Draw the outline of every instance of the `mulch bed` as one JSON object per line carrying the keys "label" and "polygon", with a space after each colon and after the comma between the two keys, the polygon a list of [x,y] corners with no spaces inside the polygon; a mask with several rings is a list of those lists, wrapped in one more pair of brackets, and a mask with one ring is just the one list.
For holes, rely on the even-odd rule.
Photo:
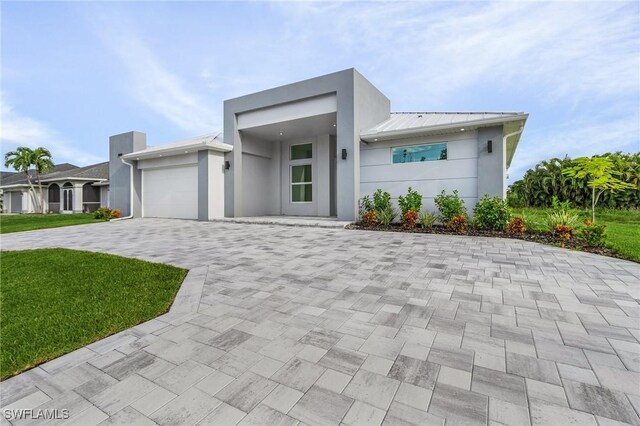
{"label": "mulch bed", "polygon": [[[441,225],[435,225],[430,228],[422,228],[418,225],[415,229],[406,229],[400,224],[394,224],[387,228],[381,225],[371,226],[364,226],[361,222],[345,226],[347,229],[368,230],[373,231],[394,232],[436,234],[467,236],[475,236],[516,239],[540,243],[559,247],[561,242],[560,238],[550,233],[543,232],[529,231],[519,234],[513,234],[503,231],[498,231],[474,229],[469,229],[462,233],[457,233]],[[616,258],[625,259],[613,249],[603,247],[593,247],[588,245],[581,240],[575,237],[565,243],[565,248],[573,250],[587,252]]]}

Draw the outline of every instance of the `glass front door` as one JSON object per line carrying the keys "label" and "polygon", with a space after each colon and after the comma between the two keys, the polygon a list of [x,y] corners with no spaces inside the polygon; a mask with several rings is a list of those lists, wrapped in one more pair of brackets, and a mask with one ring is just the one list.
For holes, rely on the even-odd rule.
{"label": "glass front door", "polygon": [[63,189],[63,211],[72,211],[73,207],[73,190],[70,188],[66,189]]}

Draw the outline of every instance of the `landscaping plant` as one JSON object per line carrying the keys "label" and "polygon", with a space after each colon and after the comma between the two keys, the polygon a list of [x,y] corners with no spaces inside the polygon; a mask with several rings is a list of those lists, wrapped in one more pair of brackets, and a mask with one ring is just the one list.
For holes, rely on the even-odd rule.
{"label": "landscaping plant", "polygon": [[623,172],[615,169],[613,160],[607,157],[601,157],[595,156],[590,158],[586,157],[578,158],[574,160],[574,165],[563,170],[564,175],[581,179],[586,179],[587,185],[591,190],[591,200],[592,222],[595,222],[595,207],[601,195],[607,190],[613,192],[628,189],[637,189],[637,185],[622,181],[619,177]]}
{"label": "landscaping plant", "polygon": [[402,196],[402,195],[398,197],[398,203],[400,207],[403,216],[409,211],[419,212],[421,208],[422,204],[422,196],[418,192],[413,190],[412,187],[409,187],[407,193],[406,197]]}
{"label": "landscaping plant", "polygon": [[437,214],[427,211],[423,211],[425,212],[420,213],[418,218],[418,222],[421,224],[422,228],[432,228],[437,218]]}
{"label": "landscaping plant", "polygon": [[375,210],[371,209],[373,210],[367,210],[362,216],[362,221],[363,225],[370,227],[377,225],[379,222],[379,218],[378,214]]}
{"label": "landscaping plant", "polygon": [[435,197],[435,203],[437,206],[440,213],[440,219],[443,224],[447,224],[456,216],[461,215],[466,216],[467,211],[463,201],[458,195],[458,191],[455,189],[451,195],[447,195],[444,190],[439,195]]}
{"label": "landscaping plant", "polygon": [[563,224],[556,224],[553,231],[556,235],[560,237],[561,241],[560,246],[561,248],[565,248],[565,244],[572,238],[573,234],[573,228],[567,225]]}
{"label": "landscaping plant", "polygon": [[484,195],[474,208],[474,213],[473,217],[474,223],[479,229],[503,231],[508,223],[510,215],[510,210],[505,200],[504,200],[497,196],[492,198],[487,195]]}
{"label": "landscaping plant", "polygon": [[388,192],[377,189],[373,195],[373,208],[377,211],[379,215],[387,209],[392,207],[391,200],[391,196]]}
{"label": "landscaping plant", "polygon": [[101,219],[108,220],[114,218],[120,218],[121,214],[120,210],[116,209],[112,209],[105,207],[104,207],[97,209],[94,213],[94,218],[97,219]]}
{"label": "landscaping plant", "polygon": [[525,232],[527,230],[524,219],[522,216],[515,216],[507,225],[507,232],[511,234],[521,234]]}
{"label": "landscaping plant", "polygon": [[397,217],[397,210],[395,209],[390,205],[389,205],[381,211],[379,213],[379,220],[381,224],[385,227],[389,227]]}
{"label": "landscaping plant", "polygon": [[[54,168],[54,164],[52,160],[50,152],[46,148],[39,147],[34,150],[27,147],[19,147],[14,151],[10,151],[5,154],[5,167],[13,167],[16,171],[25,173],[27,182],[30,188],[30,195],[34,203],[36,212],[44,213],[46,209],[42,187],[40,180],[40,174],[48,172]],[[30,171],[32,165],[34,167],[39,188],[39,197],[35,197],[37,193],[32,182]]]}
{"label": "landscaping plant", "polygon": [[545,221],[547,229],[552,233],[556,233],[556,226],[559,225],[566,226],[572,229],[578,224],[578,216],[570,210],[568,201],[559,202],[557,197],[553,197],[552,202],[552,210],[546,216]]}
{"label": "landscaping plant", "polygon": [[458,233],[464,233],[467,228],[467,220],[466,215],[462,214],[458,214],[451,218],[447,223],[447,227],[451,230]]}
{"label": "landscaping plant", "polygon": [[416,226],[416,222],[418,219],[418,215],[417,211],[413,210],[408,210],[403,216],[403,226],[407,229],[414,229]]}
{"label": "landscaping plant", "polygon": [[603,247],[605,244],[606,236],[605,231],[606,225],[597,225],[589,220],[585,220],[584,225],[579,232],[579,238],[583,241],[590,246],[595,247]]}

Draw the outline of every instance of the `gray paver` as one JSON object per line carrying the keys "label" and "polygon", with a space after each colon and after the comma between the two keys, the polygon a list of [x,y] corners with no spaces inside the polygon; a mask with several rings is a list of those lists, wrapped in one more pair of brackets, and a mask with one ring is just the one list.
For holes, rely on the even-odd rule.
{"label": "gray paver", "polygon": [[622,421],[636,423],[640,402],[640,266],[634,263],[515,240],[480,237],[362,232],[339,229],[153,219],[137,219],[108,223],[3,235],[2,249],[61,247],[98,251],[166,263],[190,269],[169,313],[73,352],[1,383],[0,392],[4,406],[31,408],[67,403],[78,410],[67,423],[85,424],[129,422],[146,418],[163,423],[234,424],[269,418],[274,422],[369,424],[410,422],[526,424],[528,411],[533,424],[592,424]]}

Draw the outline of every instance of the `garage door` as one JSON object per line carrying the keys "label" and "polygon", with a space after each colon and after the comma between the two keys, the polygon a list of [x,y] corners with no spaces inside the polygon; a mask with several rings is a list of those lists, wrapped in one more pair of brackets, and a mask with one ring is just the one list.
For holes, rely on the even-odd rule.
{"label": "garage door", "polygon": [[171,218],[197,219],[197,165],[189,166],[142,170],[142,192],[143,216],[148,217]]}

